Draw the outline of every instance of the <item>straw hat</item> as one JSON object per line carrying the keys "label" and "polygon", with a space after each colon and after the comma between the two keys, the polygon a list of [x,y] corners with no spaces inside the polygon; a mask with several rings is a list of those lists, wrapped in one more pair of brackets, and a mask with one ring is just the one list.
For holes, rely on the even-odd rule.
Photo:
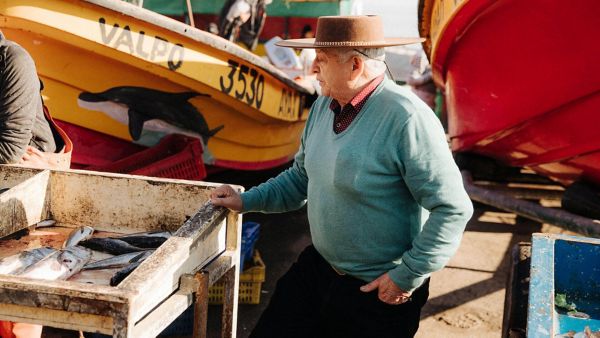
{"label": "straw hat", "polygon": [[360,16],[324,16],[318,18],[316,32],[316,38],[291,39],[278,41],[276,45],[284,47],[299,48],[342,48],[346,47],[355,48],[374,48],[419,43],[426,40],[423,38],[384,38],[382,21],[380,17],[376,15],[362,15]]}

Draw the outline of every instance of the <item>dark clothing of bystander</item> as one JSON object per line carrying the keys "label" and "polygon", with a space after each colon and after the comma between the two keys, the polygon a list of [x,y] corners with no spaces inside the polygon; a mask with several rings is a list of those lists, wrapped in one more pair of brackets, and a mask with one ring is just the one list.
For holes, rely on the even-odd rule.
{"label": "dark clothing of bystander", "polygon": [[0,164],[15,163],[20,161],[26,150],[27,146],[32,146],[43,152],[55,152],[57,147],[53,133],[44,114],[42,101],[40,93],[40,83],[33,60],[26,50],[19,45],[5,38],[0,31]]}

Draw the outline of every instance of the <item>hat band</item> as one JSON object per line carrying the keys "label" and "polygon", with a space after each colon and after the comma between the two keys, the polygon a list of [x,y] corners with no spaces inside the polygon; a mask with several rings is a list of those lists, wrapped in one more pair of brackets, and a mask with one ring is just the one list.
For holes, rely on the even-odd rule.
{"label": "hat band", "polygon": [[387,43],[386,41],[357,41],[333,42],[315,41],[314,44],[316,46],[343,46],[341,47],[348,46],[366,46],[383,45]]}

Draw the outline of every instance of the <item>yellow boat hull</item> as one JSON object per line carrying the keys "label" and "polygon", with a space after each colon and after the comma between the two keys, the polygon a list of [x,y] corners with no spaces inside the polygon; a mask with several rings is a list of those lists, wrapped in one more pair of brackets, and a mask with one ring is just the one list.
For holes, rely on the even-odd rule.
{"label": "yellow boat hull", "polygon": [[[304,106],[304,90],[276,69],[255,55],[223,39],[138,7],[119,1],[97,0],[82,1],[68,0],[5,0],[0,3],[0,26],[6,37],[22,45],[33,57],[45,86],[43,93],[45,101],[55,118],[125,140],[133,141],[130,125],[103,110],[91,110],[81,103],[81,93],[100,93],[123,87],[149,89],[167,94],[194,92],[208,95],[193,97],[188,100],[205,120],[207,130],[224,127],[213,135],[205,137],[205,163],[245,169],[262,169],[290,160],[298,148],[299,140],[306,118]],[[105,99],[115,107],[120,106],[128,111],[139,109],[127,104],[120,98]],[[142,144],[150,146],[159,140],[146,139]],[[146,95],[143,100],[151,102],[159,98]],[[180,127],[190,121],[174,121]]]}

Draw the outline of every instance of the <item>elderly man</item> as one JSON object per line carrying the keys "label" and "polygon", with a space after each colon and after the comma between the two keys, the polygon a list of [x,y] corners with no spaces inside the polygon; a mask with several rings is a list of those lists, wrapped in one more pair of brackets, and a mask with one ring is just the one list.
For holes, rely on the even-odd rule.
{"label": "elderly man", "polygon": [[213,191],[211,197],[214,204],[241,211],[281,212],[300,208],[308,200],[308,216],[313,244],[304,250],[297,261],[279,281],[270,303],[250,337],[413,337],[418,328],[421,309],[428,297],[428,282],[431,273],[442,268],[457,249],[465,226],[472,213],[472,205],[462,185],[460,173],[451,156],[442,127],[431,110],[409,90],[384,77],[384,46],[418,43],[422,39],[384,39],[380,17],[375,16],[319,17],[315,39],[282,40],[279,45],[295,48],[316,48],[317,54],[313,67],[322,89],[322,95],[313,104],[293,166],[275,178],[240,195],[229,186],[221,186]]}

